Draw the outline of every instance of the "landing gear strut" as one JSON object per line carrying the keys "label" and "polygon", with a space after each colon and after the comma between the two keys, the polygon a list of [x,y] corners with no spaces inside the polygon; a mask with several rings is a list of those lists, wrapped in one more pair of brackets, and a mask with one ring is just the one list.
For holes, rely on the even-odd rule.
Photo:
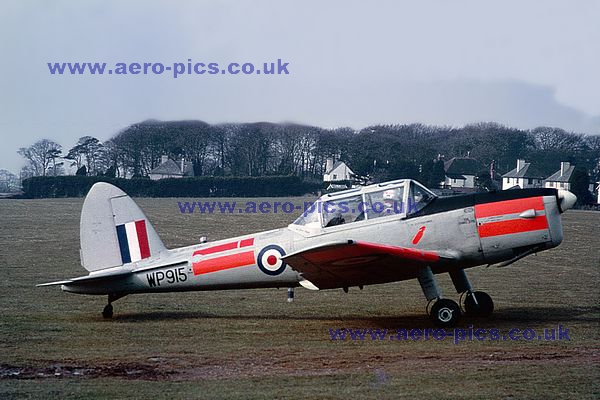
{"label": "landing gear strut", "polygon": [[432,319],[435,325],[443,328],[456,326],[461,317],[461,313],[460,306],[453,300],[442,298],[442,293],[429,266],[419,271],[418,279],[424,294],[430,304],[435,300],[430,309],[428,308],[428,313]]}
{"label": "landing gear strut", "polygon": [[104,308],[102,312],[102,314],[103,318],[107,319],[111,319],[113,316],[113,309],[112,302],[113,302],[127,295],[125,294],[109,294],[108,297],[108,303]]}
{"label": "landing gear strut", "polygon": [[113,314],[113,307],[111,303],[110,303],[106,305],[103,310],[102,313],[103,318],[108,319],[112,318]]}
{"label": "landing gear strut", "polygon": [[487,317],[492,314],[494,307],[493,299],[486,293],[482,291],[473,291],[472,287],[464,270],[450,272],[451,278],[458,293],[462,293],[461,300],[466,315],[474,317]]}
{"label": "landing gear strut", "polygon": [[494,304],[492,298],[486,293],[482,291],[476,291],[474,292],[467,292],[465,293],[463,305],[466,315],[476,317],[487,317],[491,315],[494,309]]}

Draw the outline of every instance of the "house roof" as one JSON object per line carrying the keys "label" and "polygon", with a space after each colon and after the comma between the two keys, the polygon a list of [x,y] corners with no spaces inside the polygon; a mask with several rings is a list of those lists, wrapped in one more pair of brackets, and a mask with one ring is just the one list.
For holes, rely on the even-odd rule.
{"label": "house roof", "polygon": [[523,167],[519,171],[515,168],[501,176],[504,178],[532,178],[543,179],[545,175],[536,168],[529,163],[524,163]]}
{"label": "house roof", "polygon": [[560,169],[546,179],[546,181],[557,182],[569,182],[575,169],[575,166],[571,165],[566,169],[566,170],[562,176],[561,175],[561,171]]}
{"label": "house roof", "polygon": [[467,157],[454,157],[449,160],[444,162],[444,168],[447,176],[454,175],[476,175],[481,168],[481,164],[475,159]]}
{"label": "house roof", "polygon": [[151,174],[170,175],[184,175],[179,166],[175,161],[169,159],[149,172]]}
{"label": "house roof", "polygon": [[350,171],[350,173],[353,173],[351,169],[342,161],[338,161],[334,163],[331,169],[328,170],[324,173],[329,174],[337,168],[342,165],[346,165],[346,166]]}
{"label": "house roof", "polygon": [[446,175],[448,178],[455,179],[464,180],[468,179],[463,175],[459,174],[452,174],[446,173]]}

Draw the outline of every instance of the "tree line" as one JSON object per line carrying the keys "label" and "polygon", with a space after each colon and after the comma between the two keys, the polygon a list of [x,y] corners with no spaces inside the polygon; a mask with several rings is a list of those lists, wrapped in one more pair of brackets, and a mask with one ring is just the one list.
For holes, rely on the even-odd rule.
{"label": "tree line", "polygon": [[400,178],[414,178],[432,186],[438,185],[441,165],[437,160],[460,156],[469,156],[478,160],[482,166],[482,173],[489,172],[491,165],[499,175],[513,169],[517,158],[525,159],[549,175],[558,169],[562,160],[586,169],[594,180],[599,180],[600,150],[600,136],[568,132],[559,128],[543,127],[527,130],[508,127],[495,123],[479,123],[458,127],[436,126],[420,124],[396,125],[374,125],[358,130],[346,127],[331,129],[291,123],[235,123],[211,124],[201,121],[163,121],[150,120],[131,125],[104,142],[90,136],[84,136],[71,148],[65,151],[55,142],[44,139],[18,152],[29,161],[21,176],[64,175],[65,163],[69,163],[78,170],[79,175],[118,177],[144,177],[159,164],[162,154],[176,160],[184,159],[193,162],[194,176],[244,176],[248,177],[294,175],[306,180],[321,180],[328,158],[345,161],[357,175],[375,181]]}

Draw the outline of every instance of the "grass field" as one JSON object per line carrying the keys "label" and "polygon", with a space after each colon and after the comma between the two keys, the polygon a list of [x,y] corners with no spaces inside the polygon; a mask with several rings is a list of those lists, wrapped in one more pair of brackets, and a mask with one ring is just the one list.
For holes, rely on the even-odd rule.
{"label": "grass field", "polygon": [[[286,290],[252,290],[127,296],[115,303],[115,319],[107,321],[100,314],[106,298],[63,293],[57,288],[35,288],[34,284],[86,274],[79,265],[78,236],[81,199],[0,200],[0,266],[2,273],[0,325],[0,398],[267,398],[337,398],[342,397],[415,398],[598,398],[600,394],[600,213],[570,211],[563,216],[565,240],[558,248],[526,258],[505,269],[479,267],[468,271],[474,286],[490,293],[496,302],[496,313],[487,320],[463,319],[461,327],[498,328],[505,332],[512,328],[541,330],[562,325],[570,330],[570,341],[465,341],[456,345],[451,341],[331,341],[328,328],[428,328],[432,325],[424,313],[425,301],[418,283],[411,281],[356,289],[312,292],[299,288],[294,303],[286,303]],[[213,240],[287,225],[294,215],[181,215],[175,199],[138,199],[140,204],[168,247],[194,244],[203,235]],[[448,276],[439,276],[446,294],[456,299]],[[305,199],[295,197],[293,201],[301,205]]]}

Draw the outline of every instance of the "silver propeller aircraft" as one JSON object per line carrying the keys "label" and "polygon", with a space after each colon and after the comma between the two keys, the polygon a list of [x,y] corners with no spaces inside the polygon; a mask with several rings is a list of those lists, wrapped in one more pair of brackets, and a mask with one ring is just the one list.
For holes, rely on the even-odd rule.
{"label": "silver propeller aircraft", "polygon": [[528,255],[558,246],[563,238],[560,214],[575,205],[576,197],[568,191],[552,189],[523,189],[448,197],[439,197],[414,180],[399,180],[323,195],[289,227],[175,249],[167,249],[142,211],[126,193],[109,183],[95,183],[84,201],[80,225],[81,264],[90,275],[37,286],[61,285],[63,291],[83,294],[108,295],[108,303],[102,312],[105,319],[113,316],[112,302],[128,294],[143,293],[232,289],[298,287],[316,290],[356,287],[413,279],[417,279],[428,302],[427,311],[437,326],[453,327],[461,317],[461,307],[454,301],[443,297],[435,279],[436,274],[449,273],[467,316],[489,316],[494,307],[491,297],[483,291],[474,291],[464,270],[481,265],[506,266]]}

